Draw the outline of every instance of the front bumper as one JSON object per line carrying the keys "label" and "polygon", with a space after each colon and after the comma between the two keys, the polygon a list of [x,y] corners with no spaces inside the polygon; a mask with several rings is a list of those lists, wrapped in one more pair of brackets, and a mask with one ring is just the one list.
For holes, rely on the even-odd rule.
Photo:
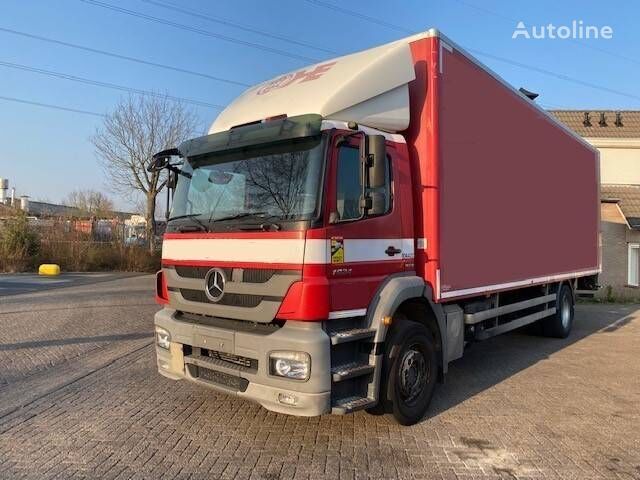
{"label": "front bumper", "polygon": [[[169,351],[156,345],[158,372],[173,380],[186,379],[225,393],[253,401],[272,411],[301,416],[316,416],[331,412],[330,340],[319,322],[302,322],[288,321],[280,328],[271,330],[258,328],[234,329],[234,322],[221,319],[213,319],[212,325],[190,322],[172,309],[165,308],[155,314],[155,325],[161,327],[170,332],[171,342]],[[305,381],[287,379],[269,374],[269,351],[288,350],[308,353],[311,358],[311,377]],[[250,364],[235,364],[225,360],[230,357],[251,360]],[[199,354],[203,352],[216,352],[216,359]],[[290,403],[282,403],[285,398]]]}

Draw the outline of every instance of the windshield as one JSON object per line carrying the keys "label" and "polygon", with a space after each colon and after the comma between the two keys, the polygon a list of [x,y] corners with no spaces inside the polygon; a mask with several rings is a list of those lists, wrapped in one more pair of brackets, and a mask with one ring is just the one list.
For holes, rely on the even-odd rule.
{"label": "windshield", "polygon": [[241,221],[245,223],[309,220],[315,217],[324,163],[321,135],[291,143],[246,149],[230,153],[221,152],[186,159],[178,179],[169,221],[173,224],[188,224],[203,230],[213,228],[217,222]]}

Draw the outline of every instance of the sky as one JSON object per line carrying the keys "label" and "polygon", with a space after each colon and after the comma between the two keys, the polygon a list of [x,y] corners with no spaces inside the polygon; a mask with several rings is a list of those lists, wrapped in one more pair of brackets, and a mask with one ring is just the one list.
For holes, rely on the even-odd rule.
{"label": "sky", "polygon": [[[106,192],[120,209],[132,209],[132,201],[112,192],[89,139],[103,120],[98,114],[108,113],[127,92],[37,73],[35,69],[141,90],[152,91],[224,107],[248,86],[312,63],[375,46],[436,27],[512,84],[541,94],[537,101],[548,108],[603,109],[640,109],[640,31],[636,26],[640,15],[640,2],[630,1],[539,0],[535,2],[508,0],[410,0],[351,2],[321,0],[0,0],[0,178],[8,178],[19,195],[26,194],[33,199],[60,203],[72,190],[89,188]],[[600,27],[611,26],[614,38],[573,40],[511,38],[519,20],[527,27],[547,25],[570,25],[573,20]],[[36,39],[33,35],[182,69],[175,71]],[[221,108],[186,103],[198,117],[203,134]],[[48,108],[14,100],[47,104],[94,114]],[[223,82],[210,77],[222,78],[236,83]],[[191,13],[176,11],[173,6]]]}

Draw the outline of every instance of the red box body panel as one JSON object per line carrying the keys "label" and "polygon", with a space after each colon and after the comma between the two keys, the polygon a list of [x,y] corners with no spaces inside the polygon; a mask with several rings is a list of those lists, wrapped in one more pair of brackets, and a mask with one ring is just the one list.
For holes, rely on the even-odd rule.
{"label": "red box body panel", "polygon": [[435,37],[418,40],[411,44],[417,79],[410,84],[411,126],[406,133],[412,164],[415,198],[414,202],[416,238],[425,238],[425,248],[416,251],[416,268],[433,288],[435,300],[441,301],[595,273],[599,268],[599,159],[598,152],[564,129],[524,98],[454,47],[450,48],[442,39]]}

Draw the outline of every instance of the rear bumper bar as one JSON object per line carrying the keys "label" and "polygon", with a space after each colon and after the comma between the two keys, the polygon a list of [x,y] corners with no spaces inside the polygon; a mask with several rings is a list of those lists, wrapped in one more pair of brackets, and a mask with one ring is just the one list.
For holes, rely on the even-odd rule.
{"label": "rear bumper bar", "polygon": [[[244,331],[216,326],[197,324],[184,320],[173,309],[165,308],[155,315],[155,325],[167,330],[171,336],[170,350],[156,346],[158,372],[168,378],[176,380],[185,379],[211,388],[223,393],[233,395],[253,401],[272,411],[301,416],[317,416],[331,411],[330,341],[320,322],[302,322],[288,321],[283,327],[269,331]],[[309,353],[311,360],[311,372],[308,381],[293,380],[274,376],[269,374],[269,353],[276,350],[285,350]],[[215,357],[199,354],[208,351],[216,352]]]}

